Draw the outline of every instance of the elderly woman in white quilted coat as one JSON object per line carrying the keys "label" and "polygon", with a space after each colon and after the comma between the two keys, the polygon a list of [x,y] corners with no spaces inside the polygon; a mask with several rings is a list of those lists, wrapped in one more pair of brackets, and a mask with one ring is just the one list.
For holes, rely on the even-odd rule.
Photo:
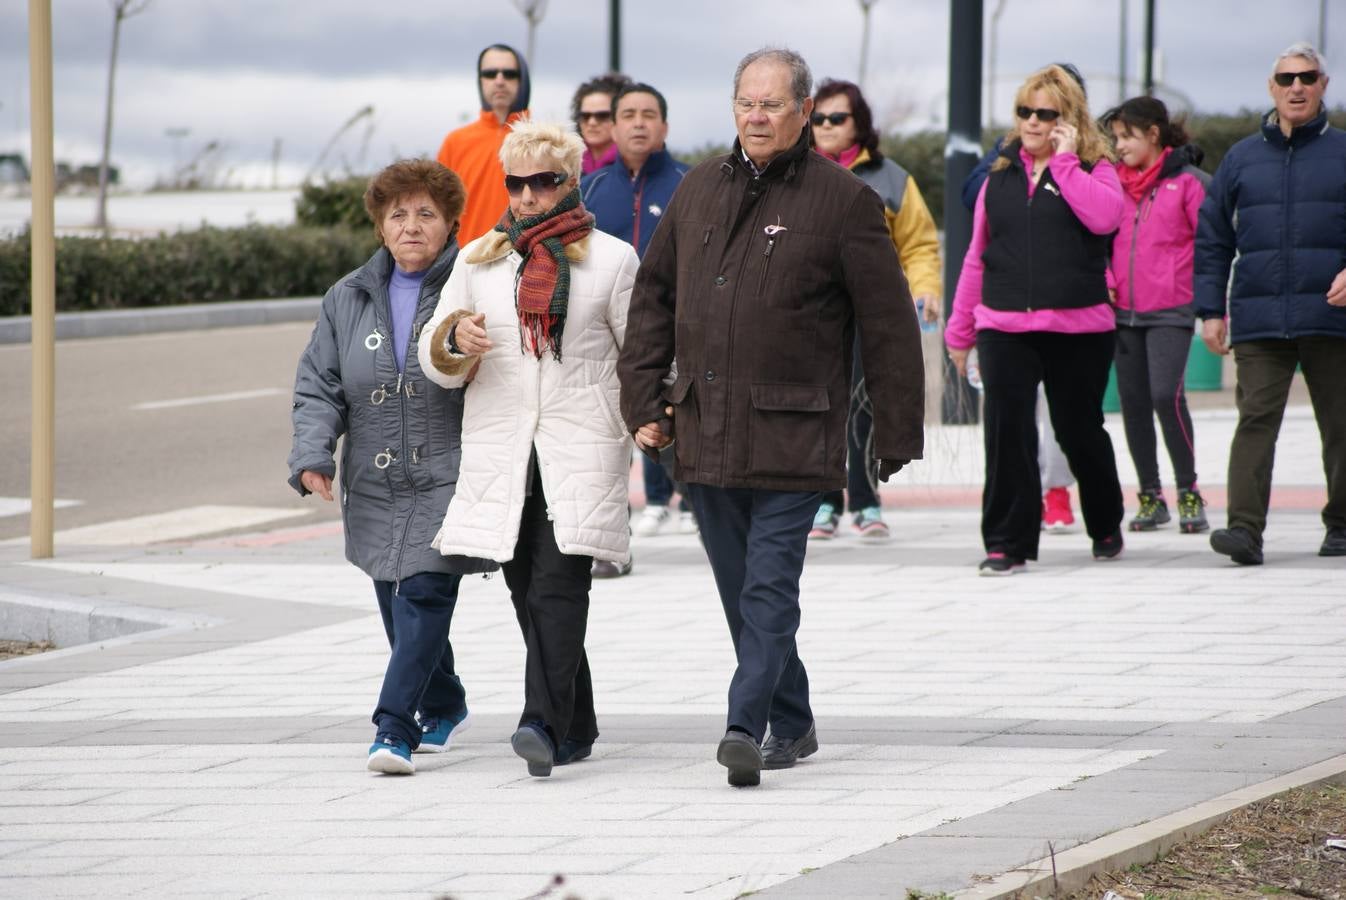
{"label": "elderly woman in white quilted coat", "polygon": [[596,230],[579,198],[578,185],[584,144],[562,126],[519,122],[500,149],[510,204],[495,229],[466,246],[419,341],[419,359],[429,378],[446,388],[466,385],[459,481],[434,545],[442,554],[478,557],[500,561],[526,645],[525,706],[511,744],[535,777],[549,775],[553,766],[587,758],[598,734],[584,644],[593,558],[622,563],[629,557],[627,489],[630,460],[629,432],[619,417],[616,365],[625,330],[627,309],[638,263],[631,245]]}

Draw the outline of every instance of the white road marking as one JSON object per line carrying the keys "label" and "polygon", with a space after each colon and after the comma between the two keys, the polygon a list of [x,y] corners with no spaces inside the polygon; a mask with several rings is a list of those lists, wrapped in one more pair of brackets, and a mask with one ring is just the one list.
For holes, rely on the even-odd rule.
{"label": "white road marking", "polygon": [[[28,514],[31,510],[31,499],[26,497],[0,497],[0,518],[9,516],[22,515]],[[84,501],[58,498],[53,501],[54,508],[62,508],[80,505]]]}
{"label": "white road marking", "polygon": [[173,399],[140,403],[131,406],[131,410],[154,410],[251,399],[289,394],[291,390],[284,388],[263,388],[253,390]]}
{"label": "white road marking", "polygon": [[[54,537],[56,545],[105,546],[141,546],[165,541],[178,540],[240,528],[249,528],[272,522],[306,515],[307,511],[277,508],[205,505],[57,531]],[[7,540],[0,544],[27,543],[29,537]]]}

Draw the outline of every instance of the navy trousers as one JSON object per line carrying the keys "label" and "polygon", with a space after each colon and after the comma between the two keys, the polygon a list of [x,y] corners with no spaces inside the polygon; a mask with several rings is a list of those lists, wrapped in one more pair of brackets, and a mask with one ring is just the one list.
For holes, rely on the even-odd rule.
{"label": "navy trousers", "polygon": [[398,583],[374,580],[374,585],[391,653],[373,719],[377,732],[394,734],[415,748],[420,744],[421,730],[414,716],[419,711],[424,717],[460,715],[466,709],[464,688],[454,670],[454,658],[449,632],[461,579],[460,575],[426,572],[404,578]]}
{"label": "navy trousers", "polygon": [[813,722],[806,670],[797,653],[795,636],[800,622],[799,587],[809,530],[820,502],[820,493],[722,488],[688,482],[687,487],[719,593],[736,654],[737,666],[729,689],[727,727],[743,729],[761,742],[769,724],[772,734],[789,739],[804,736]]}

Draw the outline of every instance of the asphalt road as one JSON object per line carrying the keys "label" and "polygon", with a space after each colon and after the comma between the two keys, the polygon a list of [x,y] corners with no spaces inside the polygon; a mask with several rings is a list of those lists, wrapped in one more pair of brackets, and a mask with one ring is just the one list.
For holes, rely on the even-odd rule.
{"label": "asphalt road", "polygon": [[[311,324],[284,324],[58,342],[57,356],[56,497],[80,502],[56,511],[56,530],[203,505],[249,506],[308,510],[308,516],[285,521],[294,524],[339,518],[335,505],[299,496],[288,487],[285,462],[290,445],[290,398],[296,362],[309,337]],[[31,424],[31,350],[26,344],[0,347],[0,498],[25,498],[29,496]],[[28,535],[28,514],[0,515],[0,540]]]}

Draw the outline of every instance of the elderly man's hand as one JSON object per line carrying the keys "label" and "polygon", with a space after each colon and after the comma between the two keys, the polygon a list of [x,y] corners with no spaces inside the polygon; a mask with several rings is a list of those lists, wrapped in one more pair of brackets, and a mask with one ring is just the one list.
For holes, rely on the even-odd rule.
{"label": "elderly man's hand", "polygon": [[1346,269],[1344,269],[1336,275],[1327,293],[1327,302],[1331,305],[1339,307],[1346,306]]}
{"label": "elderly man's hand", "polygon": [[486,354],[493,348],[493,344],[488,338],[484,325],[485,313],[477,313],[471,316],[460,319],[454,327],[452,338],[453,342],[461,353],[471,356],[478,356]]}
{"label": "elderly man's hand", "polygon": [[311,470],[304,470],[300,477],[300,483],[309,492],[318,494],[325,500],[330,502],[334,500],[331,490],[332,478],[328,475]]}
{"label": "elderly man's hand", "polygon": [[1227,333],[1227,324],[1223,318],[1211,318],[1203,320],[1201,333],[1203,342],[1212,353],[1223,356],[1228,354],[1230,348],[1226,345]]}

